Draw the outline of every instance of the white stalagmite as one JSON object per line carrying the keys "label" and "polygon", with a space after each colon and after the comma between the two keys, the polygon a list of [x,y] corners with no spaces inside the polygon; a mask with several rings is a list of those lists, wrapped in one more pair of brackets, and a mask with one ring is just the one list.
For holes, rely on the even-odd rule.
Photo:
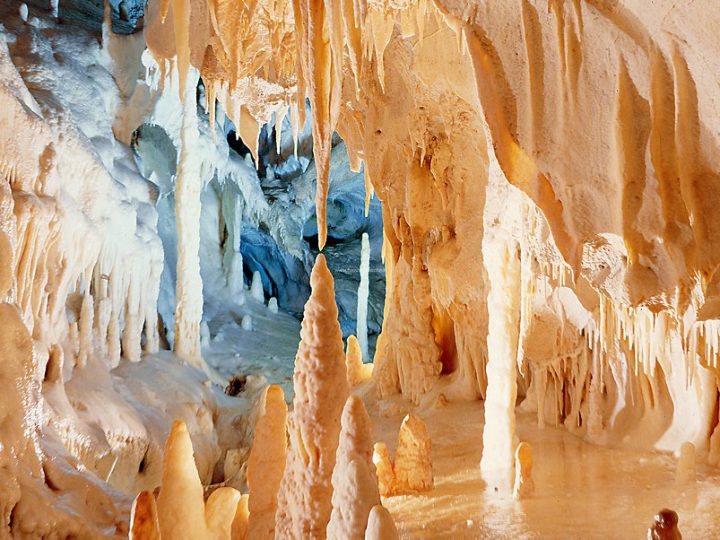
{"label": "white stalagmite", "polygon": [[311,295],[305,306],[300,343],[295,362],[293,411],[288,421],[289,443],[286,467],[278,497],[278,511],[276,517],[276,536],[282,538],[325,538],[327,525],[330,518],[332,489],[331,480],[339,440],[342,409],[349,394],[341,330],[337,319],[338,313],[334,295],[334,282],[323,255],[318,255],[311,276]]}
{"label": "white stalagmite", "polygon": [[278,305],[277,298],[275,297],[271,297],[268,302],[268,309],[271,313],[276,314],[278,313]]}
{"label": "white stalagmite", "polygon": [[262,398],[263,407],[255,427],[255,433],[251,450],[247,465],[247,480],[249,491],[249,522],[248,531],[251,538],[261,540],[274,538],[275,526],[275,516],[277,508],[277,496],[285,468],[287,449],[286,422],[287,418],[287,406],[282,388],[277,385],[271,385],[266,390]]}
{"label": "white stalagmite", "polygon": [[373,462],[375,466],[378,482],[378,486],[380,495],[386,497],[393,494],[395,480],[393,466],[390,456],[389,450],[387,446],[384,442],[376,442],[374,446],[373,457]]}
{"label": "white stalagmite", "polygon": [[425,423],[417,415],[409,414],[404,419],[399,431],[394,463],[395,483],[395,493],[412,493],[426,491],[432,489],[434,483],[431,450],[431,440]]}
{"label": "white stalagmite", "polygon": [[340,442],[338,447],[336,463],[332,478],[333,491],[332,498],[332,512],[327,531],[327,538],[339,540],[363,540],[369,514],[373,506],[380,504],[380,498],[374,464],[372,460],[373,447],[370,418],[360,397],[351,395],[347,401],[342,414]]}
{"label": "white stalagmite", "polygon": [[368,520],[367,527],[364,540],[396,540],[399,538],[396,526],[392,517],[388,510],[380,505],[372,507]]}
{"label": "white stalagmite", "polygon": [[357,317],[357,329],[356,333],[362,355],[362,361],[369,361],[368,342],[368,330],[367,325],[368,309],[369,287],[370,249],[369,236],[365,231],[362,235],[361,245],[360,274],[360,282],[358,288]]}
{"label": "white stalagmite", "polygon": [[357,338],[351,335],[347,338],[346,353],[346,358],[347,378],[348,382],[351,387],[355,386],[362,381],[362,373],[363,367],[361,350]]}
{"label": "white stalagmite", "polygon": [[203,306],[203,290],[199,261],[200,223],[202,179],[199,160],[195,154],[198,144],[197,110],[196,99],[196,72],[193,71],[183,98],[183,110],[181,134],[181,145],[175,183],[175,204],[178,241],[174,346],[176,354],[197,367],[204,368],[204,363],[201,356],[200,329]]}
{"label": "white stalagmite", "polygon": [[493,475],[493,487],[497,481],[504,488],[509,488],[514,463],[515,437],[515,410],[517,391],[517,351],[520,308],[520,260],[514,243],[504,237],[483,240],[483,257],[490,283],[490,289],[487,301],[489,315],[487,345],[488,354],[487,375],[488,384],[485,405],[485,420],[481,469],[484,476]]}
{"label": "white stalagmite", "polygon": [[255,271],[253,274],[251,286],[251,294],[254,299],[259,302],[264,302],[264,290],[261,275],[259,271]]}
{"label": "white stalagmite", "polygon": [[695,482],[696,478],[696,454],[694,444],[690,442],[686,442],[681,445],[676,472],[676,482],[679,484],[689,484]]}
{"label": "white stalagmite", "polygon": [[515,475],[513,493],[514,499],[522,499],[531,495],[534,490],[534,484],[532,476],[533,459],[532,448],[527,442],[521,442],[518,446],[515,453]]}

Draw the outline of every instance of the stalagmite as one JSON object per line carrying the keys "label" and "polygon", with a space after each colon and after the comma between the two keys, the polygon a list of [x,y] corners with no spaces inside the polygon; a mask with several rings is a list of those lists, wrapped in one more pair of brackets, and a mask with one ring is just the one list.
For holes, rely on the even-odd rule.
{"label": "stalagmite", "polygon": [[[181,95],[183,105],[180,154],[175,183],[175,205],[178,242],[174,348],[178,355],[193,365],[202,369],[206,367],[201,356],[200,329],[203,306],[203,291],[199,259],[200,229],[200,193],[202,186],[202,178],[198,160],[196,154],[198,143],[196,92],[196,79],[194,75],[187,85],[187,90]],[[189,8],[189,0],[183,0],[176,5],[176,11],[180,11],[181,5]]]}
{"label": "stalagmite", "polygon": [[337,459],[332,478],[332,513],[327,529],[327,538],[338,540],[363,539],[370,511],[373,506],[380,504],[380,498],[374,464],[372,460],[373,448],[370,419],[361,398],[350,395],[342,413],[340,441],[337,452]]}
{"label": "stalagmite", "polygon": [[[161,487],[157,502],[157,512],[160,537],[199,540],[214,540],[220,538],[230,539],[233,530],[246,529],[247,521],[247,497],[243,498],[238,491],[230,487],[220,487],[214,490],[205,503],[204,496],[204,489],[197,471],[192,445],[187,427],[184,422],[176,421],[173,425],[164,450]],[[245,525],[241,523],[244,519]]]}
{"label": "stalagmite", "polygon": [[396,540],[399,538],[397,529],[391,515],[387,509],[380,505],[372,507],[368,520],[368,523],[364,539],[367,540]]}
{"label": "stalagmite", "polygon": [[368,308],[369,286],[370,250],[369,238],[367,233],[363,233],[361,243],[360,282],[358,288],[357,319],[357,337],[362,355],[362,361],[366,362],[369,361],[368,344],[368,331],[367,326]]}
{"label": "stalagmite", "polygon": [[160,536],[157,509],[155,497],[150,491],[143,491],[138,494],[133,503],[130,520],[130,529],[129,536],[130,540],[159,540]]}
{"label": "stalagmite", "polygon": [[487,373],[487,392],[485,402],[485,420],[481,469],[484,475],[492,478],[491,483],[508,488],[514,460],[515,438],[515,409],[517,390],[516,378],[519,308],[520,262],[513,243],[507,237],[493,240],[483,240],[483,251],[485,264],[490,282],[490,290],[487,301],[489,317],[487,343],[488,356]]}
{"label": "stalagmite", "polygon": [[527,442],[521,442],[518,446],[515,453],[515,475],[513,493],[514,499],[522,499],[531,495],[534,491],[534,484],[532,476],[533,459],[532,448]]}
{"label": "stalagmite", "polygon": [[386,497],[393,495],[395,480],[395,476],[389,450],[387,446],[384,442],[376,442],[374,446],[373,457],[373,462],[375,466],[378,483],[379,492],[381,496]]}
{"label": "stalagmite", "polygon": [[417,416],[410,414],[404,418],[399,431],[394,463],[395,483],[395,493],[413,493],[431,490],[434,485],[430,435],[424,422]]}
{"label": "stalagmite", "polygon": [[311,295],[305,306],[301,332],[301,340],[295,360],[293,411],[288,421],[289,445],[286,466],[278,497],[278,511],[276,517],[276,536],[298,538],[324,538],[332,509],[331,500],[332,490],[331,479],[339,440],[341,413],[349,392],[341,332],[337,318],[338,312],[334,296],[334,283],[323,255],[318,255],[311,276]]}
{"label": "stalagmite", "polygon": [[266,390],[262,399],[263,407],[256,424],[253,443],[247,464],[247,480],[249,491],[249,523],[248,528],[250,538],[261,540],[274,538],[275,524],[275,516],[277,508],[277,496],[285,468],[287,449],[286,427],[287,411],[284,394],[281,387],[277,385],[271,385]]}
{"label": "stalagmite", "polygon": [[676,483],[683,485],[693,483],[696,479],[696,454],[694,444],[690,442],[686,442],[681,445],[677,463],[676,476]]}
{"label": "stalagmite", "polygon": [[185,423],[176,421],[173,425],[164,450],[162,480],[160,493],[157,501],[158,521],[162,538],[190,538],[199,540],[207,538],[207,528],[205,518],[205,507],[203,489],[195,464],[191,440]]}
{"label": "stalagmite", "polygon": [[231,536],[231,540],[243,540],[255,537],[249,535],[249,494],[243,494],[240,498],[232,525]]}
{"label": "stalagmite", "polygon": [[241,321],[241,325],[242,329],[248,331],[252,331],[253,329],[253,320],[251,315],[247,314],[242,317]]}
{"label": "stalagmite", "polygon": [[206,501],[205,508],[205,521],[207,525],[207,539],[230,539],[241,498],[241,494],[233,488],[229,487],[220,487],[213,491]]}
{"label": "stalagmite", "polygon": [[278,313],[278,305],[277,298],[275,297],[271,297],[268,301],[268,309],[271,313],[276,314]]}
{"label": "stalagmite", "polygon": [[363,367],[361,351],[357,338],[351,335],[347,338],[346,353],[346,364],[348,384],[352,387],[358,385],[362,380],[362,373]]}
{"label": "stalagmite", "polygon": [[254,299],[259,302],[264,302],[265,299],[264,294],[264,290],[261,275],[259,271],[254,271],[251,284],[251,294]]}

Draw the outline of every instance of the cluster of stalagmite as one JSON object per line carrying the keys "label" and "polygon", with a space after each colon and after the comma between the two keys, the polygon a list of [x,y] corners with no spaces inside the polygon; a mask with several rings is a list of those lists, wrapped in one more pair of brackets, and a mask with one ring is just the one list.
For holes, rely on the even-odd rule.
{"label": "cluster of stalagmite", "polygon": [[391,460],[390,453],[385,443],[379,442],[374,445],[373,454],[373,460],[376,469],[379,489],[381,495],[386,496],[417,493],[427,491],[433,488],[434,482],[431,439],[426,425],[420,418],[413,414],[409,414],[404,419],[399,430],[394,462]]}
{"label": "cluster of stalagmite", "polygon": [[156,501],[152,493],[144,491],[137,496],[133,505],[130,527],[131,538],[138,540],[151,540],[155,538],[186,538],[214,540],[220,538],[231,538],[241,540],[245,537],[232,534],[235,529],[242,530],[246,528],[247,514],[241,511],[247,503],[236,489],[222,486],[213,492],[205,502],[203,488],[195,463],[192,444],[186,425],[182,422],[175,422],[167,441],[163,458],[162,484]]}
{"label": "cluster of stalagmite", "polygon": [[278,496],[278,511],[276,519],[276,533],[283,537],[310,538],[323,538],[332,510],[332,477],[340,434],[342,410],[349,393],[341,330],[339,326],[334,295],[334,281],[323,256],[319,254],[311,275],[312,293],[305,307],[301,333],[301,340],[295,360],[293,408],[288,420],[289,445],[285,470]]}
{"label": "cluster of stalagmite", "polygon": [[[184,538],[230,538],[234,540],[272,538],[390,539],[397,536],[392,519],[381,504],[373,452],[371,421],[362,399],[349,393],[348,378],[334,296],[334,285],[324,257],[319,255],[311,276],[312,294],[306,305],[294,374],[293,412],[288,416],[282,389],[276,385],[268,386],[260,397],[260,408],[247,467],[248,495],[242,495],[234,488],[220,487],[214,490],[206,502],[193,457],[192,444],[185,424],[179,421],[174,424],[165,448],[162,483],[157,501],[150,492],[140,492],[134,503],[130,528],[132,537],[141,540],[163,537]],[[397,455],[403,471],[428,466],[429,446],[426,427],[419,420],[408,417],[400,432]],[[416,485],[427,486],[427,479],[418,477],[416,471],[405,475]]]}
{"label": "cluster of stalagmite", "polygon": [[[354,168],[364,164],[368,196],[374,193],[383,201],[388,299],[374,378],[382,397],[399,390],[417,404],[443,374],[450,376],[449,398],[488,398],[483,470],[512,469],[515,444],[513,427],[516,371],[522,376],[520,389],[541,423],[561,424],[598,442],[610,442],[635,429],[659,448],[675,450],[687,439],[706,449],[717,397],[714,387],[720,329],[717,321],[720,224],[709,195],[720,181],[718,121],[712,103],[718,91],[711,74],[717,70],[717,45],[706,30],[718,21],[708,1],[681,4],[662,0],[652,8],[664,16],[646,18],[642,4],[625,0],[607,5],[595,2],[500,2],[490,10],[480,2],[286,2],[261,3],[274,23],[240,10],[230,15],[225,6],[187,2],[191,13],[173,23],[201,28],[187,41],[182,27],[170,35],[171,16],[163,23],[150,9],[148,27],[168,39],[147,38],[162,65],[175,54],[183,66],[189,56],[237,126],[268,120],[274,110],[281,119],[289,105],[296,130],[303,121],[305,97],[310,98],[318,175],[317,199],[320,245],[325,237],[324,214],[330,137],[334,129],[343,136]],[[264,100],[257,99],[260,84],[273,88]],[[626,409],[623,423],[616,422],[618,407]],[[660,420],[670,412],[672,403],[671,427]],[[718,459],[718,435],[710,459]],[[256,138],[257,128],[244,131]]]}

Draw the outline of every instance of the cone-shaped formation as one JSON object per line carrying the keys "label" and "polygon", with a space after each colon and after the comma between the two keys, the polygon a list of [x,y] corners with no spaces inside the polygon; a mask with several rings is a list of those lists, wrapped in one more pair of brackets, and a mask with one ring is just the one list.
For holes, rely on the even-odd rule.
{"label": "cone-shaped formation", "polygon": [[241,499],[240,493],[233,488],[223,487],[214,491],[205,505],[203,487],[198,474],[193,455],[192,443],[185,422],[176,421],[173,425],[165,447],[163,462],[162,484],[157,502],[157,511],[160,534],[161,538],[169,538],[203,540],[214,540],[220,538],[230,538],[231,532]]}
{"label": "cone-shaped formation", "polygon": [[247,479],[249,490],[249,537],[259,540],[274,538],[275,524],[275,516],[277,508],[277,495],[284,472],[287,449],[286,422],[287,418],[287,406],[282,388],[277,385],[271,385],[266,389],[263,401],[263,409],[255,427],[255,435],[247,466]]}
{"label": "cone-shaped formation", "polygon": [[334,295],[334,282],[323,256],[319,255],[311,275],[312,294],[305,306],[300,342],[295,363],[293,412],[288,421],[289,445],[285,471],[278,496],[278,511],[276,517],[276,536],[283,538],[324,538],[332,509],[331,502],[332,491],[331,478],[336,459],[342,410],[349,393],[341,330],[337,318],[338,313]]}
{"label": "cone-shaped formation", "polygon": [[365,536],[365,540],[398,540],[398,533],[395,524],[388,510],[380,505],[372,507],[368,520]]}
{"label": "cone-shaped formation", "polygon": [[163,461],[162,486],[157,502],[160,530],[163,538],[190,538],[201,539],[206,537],[207,529],[205,521],[203,487],[194,461],[192,443],[185,422],[175,421],[165,446]]}
{"label": "cone-shaped formation", "polygon": [[231,540],[244,540],[247,538],[256,538],[248,533],[249,524],[249,511],[248,506],[249,502],[249,498],[248,494],[243,494],[237,506],[235,517],[232,524],[232,531]]}
{"label": "cone-shaped formation", "polygon": [[534,490],[534,483],[532,477],[532,469],[533,463],[532,448],[527,442],[521,442],[516,449],[515,458],[515,477],[513,495],[515,499],[521,499],[530,496]]}
{"label": "cone-shaped formation", "polygon": [[416,416],[409,413],[404,419],[399,432],[394,466],[395,478],[395,493],[410,493],[429,490],[433,488],[433,472],[431,456],[431,443],[429,434],[425,423]]}
{"label": "cone-shaped formation", "polygon": [[695,447],[693,443],[689,442],[686,442],[682,444],[676,470],[676,482],[679,484],[686,484],[694,482],[696,479],[696,464]]}
{"label": "cone-shaped formation", "polygon": [[150,491],[142,491],[134,500],[131,513],[129,539],[132,540],[159,540],[160,536],[157,509],[155,497]]}
{"label": "cone-shaped formation", "polygon": [[212,492],[206,503],[205,510],[205,519],[207,524],[208,534],[208,538],[227,539],[231,538],[231,533],[239,504],[242,495],[235,489],[230,487],[221,487]]}
{"label": "cone-shaped formation", "polygon": [[358,340],[356,337],[351,335],[347,340],[346,355],[347,378],[350,386],[355,386],[362,381],[362,370],[363,368],[362,355]]}
{"label": "cone-shaped formation", "polygon": [[356,396],[350,396],[343,411],[341,436],[337,454],[337,461],[332,479],[333,490],[332,499],[332,514],[327,530],[327,539],[347,540],[354,539],[363,540],[365,533],[369,513],[373,506],[380,504],[380,497],[372,457],[372,445],[371,422],[362,400]]}
{"label": "cone-shaped formation", "polygon": [[376,469],[379,491],[380,495],[386,497],[392,495],[395,481],[393,466],[390,456],[389,450],[386,444],[382,442],[378,442],[374,444],[373,461]]}

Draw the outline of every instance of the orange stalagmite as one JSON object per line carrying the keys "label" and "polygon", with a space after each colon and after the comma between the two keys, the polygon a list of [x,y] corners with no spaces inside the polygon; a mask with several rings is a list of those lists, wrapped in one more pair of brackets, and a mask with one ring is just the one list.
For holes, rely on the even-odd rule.
{"label": "orange stalagmite", "polygon": [[206,504],[204,500],[204,489],[196,468],[191,440],[185,422],[176,421],[173,425],[165,447],[161,488],[157,503],[158,520],[161,538],[171,538],[201,540],[214,540],[218,538],[229,538],[235,521],[238,507],[241,502],[241,495],[237,490],[227,487],[219,488],[212,493]]}
{"label": "orange stalagmite", "polygon": [[284,394],[281,387],[277,385],[271,385],[266,389],[263,401],[263,411],[256,424],[254,439],[247,466],[247,481],[249,489],[249,537],[260,540],[274,538],[278,492],[285,468],[287,445],[286,429],[287,409]]}
{"label": "orange stalagmite", "polygon": [[288,420],[289,445],[285,471],[278,496],[278,511],[276,517],[276,537],[324,539],[332,508],[332,475],[335,464],[340,432],[342,410],[349,393],[341,330],[337,319],[338,313],[334,292],[334,282],[323,255],[318,255],[311,276],[312,293],[305,307],[301,333],[301,340],[295,360],[293,410]]}
{"label": "orange stalagmite", "polygon": [[412,493],[426,491],[432,489],[434,482],[431,452],[431,442],[427,427],[423,421],[413,414],[409,414],[404,419],[399,432],[394,467],[396,483],[396,493]]}
{"label": "orange stalagmite", "polygon": [[369,515],[373,506],[380,504],[380,498],[374,464],[372,460],[372,443],[371,422],[361,398],[354,396],[349,397],[343,411],[340,442],[337,453],[337,460],[332,480],[333,489],[332,502],[333,506],[331,518],[327,530],[327,539],[346,540],[363,540]]}
{"label": "orange stalagmite", "polygon": [[131,514],[129,540],[160,540],[160,534],[156,501],[154,495],[148,491],[142,491],[136,498],[133,503]]}

